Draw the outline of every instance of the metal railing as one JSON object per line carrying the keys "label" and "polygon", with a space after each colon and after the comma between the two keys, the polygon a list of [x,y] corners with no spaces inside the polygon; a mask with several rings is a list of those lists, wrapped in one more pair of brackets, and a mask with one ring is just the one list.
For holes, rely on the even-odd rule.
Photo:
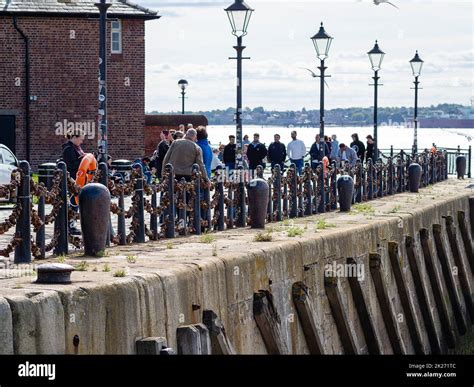
{"label": "metal railing", "polygon": [[[247,189],[253,177],[263,177],[263,170],[260,166],[256,171],[243,170],[231,171],[219,168],[211,180],[203,179],[196,164],[189,179],[176,181],[172,165],[168,164],[162,180],[151,184],[145,182],[141,168],[136,168],[128,173],[122,183],[108,180],[107,184],[113,199],[110,210],[116,218],[116,228],[111,228],[109,244],[123,245],[167,238],[218,231],[246,226],[253,221],[248,216],[248,200]],[[267,223],[335,211],[338,205],[337,178],[342,175],[351,176],[354,180],[353,204],[408,191],[408,170],[411,163],[417,162],[422,166],[421,188],[448,178],[447,151],[424,152],[413,157],[406,157],[402,154],[385,162],[381,159],[374,163],[370,160],[364,164],[359,161],[354,165],[347,164],[337,166],[335,162],[326,166],[321,162],[312,169],[307,163],[300,176],[293,163],[285,174],[276,166],[266,180],[270,187],[267,214]],[[79,220],[79,213],[70,208],[70,197],[79,194],[80,189],[70,177],[63,162],[59,162],[54,170],[40,176],[40,183],[35,183],[31,177],[28,162],[22,161],[18,170],[14,171],[10,185],[0,187],[0,197],[8,195],[18,189],[17,201],[11,215],[0,226],[0,235],[6,233],[10,227],[16,226],[16,231],[6,248],[0,251],[0,255],[8,257],[14,250],[14,263],[30,263],[32,257],[39,259],[45,258],[46,252],[53,250],[55,255],[68,255],[70,243],[78,249],[82,246],[82,238],[71,235],[67,223],[72,219]],[[101,163],[92,181],[106,183],[108,174],[106,164]],[[45,226],[54,222],[54,234],[46,244]],[[126,197],[132,201],[126,209]],[[50,208],[49,214],[45,213],[46,203]]]}

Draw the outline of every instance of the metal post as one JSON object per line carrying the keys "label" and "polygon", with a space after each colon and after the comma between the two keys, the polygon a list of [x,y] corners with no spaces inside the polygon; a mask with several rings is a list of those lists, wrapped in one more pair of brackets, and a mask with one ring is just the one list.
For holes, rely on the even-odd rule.
{"label": "metal post", "polygon": [[67,174],[67,168],[65,163],[61,161],[57,166],[61,171],[60,194],[62,204],[59,210],[56,218],[54,227],[55,231],[58,235],[57,245],[54,249],[54,254],[58,256],[61,255],[68,255],[68,197]]}
{"label": "metal post", "polygon": [[245,185],[245,181],[243,166],[238,167],[239,175],[239,183],[238,188],[239,192],[238,215],[237,221],[236,224],[237,227],[246,227],[246,204]]}
{"label": "metal post", "polygon": [[337,209],[337,171],[336,162],[332,160],[331,165],[331,191],[332,197],[330,203],[330,207],[333,211]]}
{"label": "metal post", "polygon": [[[361,203],[362,201],[363,181],[363,165],[360,160],[357,160],[356,164],[357,174],[357,179],[355,180],[358,184],[357,191],[356,189],[355,202],[357,203]],[[336,191],[337,193],[337,188]]]}
{"label": "metal post", "polygon": [[471,178],[471,174],[472,160],[472,154],[471,145],[469,145],[468,152],[468,178]]}
{"label": "metal post", "polygon": [[99,153],[98,162],[107,162],[108,146],[108,137],[107,128],[108,124],[107,119],[107,36],[107,9],[112,5],[106,3],[106,0],[100,0],[100,3],[95,4],[98,8],[100,13],[99,26],[99,109],[98,120],[99,128],[98,149]]}
{"label": "metal post", "polygon": [[127,241],[126,240],[126,233],[125,212],[124,193],[122,189],[119,194],[118,203],[119,211],[117,222],[118,220],[118,227],[117,225],[118,230],[117,230],[119,238],[119,245],[126,245]]}
{"label": "metal post", "polygon": [[374,123],[373,121],[374,131],[374,161],[378,159],[378,81],[380,78],[378,75],[378,71],[374,71],[374,78],[373,76],[374,84],[374,111],[373,115]]}
{"label": "metal post", "polygon": [[153,212],[150,216],[150,227],[152,235],[152,240],[157,240],[158,238],[158,217],[155,211],[156,211],[157,207],[157,196],[156,185],[153,185],[152,189],[151,204],[151,205]]}
{"label": "metal post", "polygon": [[206,230],[211,232],[212,228],[211,208],[210,207],[211,203],[210,194],[210,189],[208,185],[204,190],[203,192],[204,196],[203,198],[206,208],[205,206],[204,214],[204,218],[207,222]]}
{"label": "metal post", "polygon": [[320,195],[320,199],[318,209],[318,213],[325,213],[326,209],[326,201],[325,184],[326,178],[325,180],[324,171],[324,167],[322,163],[320,163],[320,174],[318,180],[318,194]]}
{"label": "metal post", "polygon": [[134,241],[138,243],[145,243],[145,233],[144,210],[144,181],[143,172],[140,166],[139,175],[136,180],[135,187],[135,194],[137,206],[137,213],[133,217],[133,222],[137,222],[137,231],[135,236]]}
{"label": "metal post", "polygon": [[195,177],[194,186],[195,193],[194,206],[194,226],[196,235],[201,235],[202,231],[201,230],[201,204],[200,195],[201,187],[199,167],[197,164],[194,164],[192,168],[193,177]]}
{"label": "metal post", "polygon": [[185,90],[182,90],[181,94],[182,96],[182,115],[185,115]]}
{"label": "metal post", "polygon": [[373,182],[374,178],[373,167],[372,159],[368,159],[370,160],[367,160],[367,169],[368,189],[368,200],[372,200],[373,198],[374,190],[374,186]]}
{"label": "metal post", "polygon": [[274,186],[274,190],[276,194],[276,202],[274,206],[275,208],[276,206],[276,213],[277,211],[276,220],[281,222],[283,218],[282,213],[282,202],[281,181],[281,169],[279,164],[275,165],[275,175]]}
{"label": "metal post", "polygon": [[168,190],[167,194],[168,198],[168,203],[166,212],[167,217],[165,218],[166,228],[166,232],[165,234],[166,238],[175,238],[175,204],[174,183],[175,179],[173,166],[170,164],[165,165],[165,172],[168,177]]}
{"label": "metal post", "polygon": [[324,100],[325,94],[324,96],[325,78],[325,71],[328,67],[325,67],[325,61],[321,59],[321,64],[319,68],[320,70],[320,138],[323,139],[324,137],[325,126],[324,117]]}
{"label": "metal post", "polygon": [[[179,234],[187,236],[187,226],[188,228],[187,221],[187,194],[185,189],[183,189],[180,193],[179,191],[179,196],[182,202],[183,208],[179,208],[178,213],[178,221],[182,230]],[[180,182],[183,187],[186,187],[186,181],[183,177]]]}
{"label": "metal post", "polygon": [[297,177],[296,166],[293,162],[290,166],[291,176],[290,185],[291,205],[289,217],[292,218],[296,218],[297,216],[298,209],[297,194]]}
{"label": "metal post", "polygon": [[31,207],[30,184],[30,164],[26,161],[21,161],[19,167],[23,174],[20,185],[18,189],[17,203],[22,207],[16,227],[16,237],[21,238],[21,241],[19,245],[15,247],[14,262],[16,264],[31,263],[31,231],[30,227]]}
{"label": "metal post", "polygon": [[[105,162],[101,162],[98,167],[100,174],[100,183],[104,185],[104,186],[108,188],[108,166]],[[111,236],[113,236],[114,232],[112,227],[111,216],[109,213],[109,223],[106,241],[106,246],[108,247],[110,246]]]}
{"label": "metal post", "polygon": [[414,117],[414,140],[412,153],[417,155],[418,151],[418,137],[417,139],[418,132],[417,134],[418,128],[418,97],[419,83],[418,76],[416,76],[414,81],[415,87],[415,96]]}
{"label": "metal post", "polygon": [[225,227],[225,207],[224,186],[223,182],[224,178],[223,174],[224,170],[220,164],[217,168],[216,175],[217,182],[216,189],[219,195],[218,207],[217,209],[218,213],[217,230],[220,231],[224,231]]}
{"label": "metal post", "polygon": [[268,195],[267,214],[267,221],[269,222],[273,222],[274,220],[274,214],[273,201],[272,184],[268,184]]}
{"label": "metal post", "polygon": [[312,196],[312,168],[308,165],[310,164],[306,164],[304,172],[304,176],[306,179],[305,183],[306,197],[306,206],[304,210],[304,215],[308,216],[312,215],[313,211]]}

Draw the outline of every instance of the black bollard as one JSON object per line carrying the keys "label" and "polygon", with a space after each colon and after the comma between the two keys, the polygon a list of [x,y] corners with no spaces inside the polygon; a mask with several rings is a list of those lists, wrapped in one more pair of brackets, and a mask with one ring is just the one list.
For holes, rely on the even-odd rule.
{"label": "black bollard", "polygon": [[409,188],[410,192],[418,192],[419,190],[422,172],[422,170],[421,166],[417,163],[413,163],[409,165],[408,172]]}
{"label": "black bollard", "polygon": [[18,191],[17,201],[21,207],[21,211],[16,226],[16,236],[22,240],[19,245],[15,247],[14,262],[16,264],[31,263],[31,236],[30,221],[31,211],[30,204],[31,206],[30,185],[30,164],[26,161],[21,161],[19,166],[23,173],[20,185]]}
{"label": "black bollard", "polygon": [[55,231],[58,235],[57,243],[53,253],[58,256],[61,255],[67,255],[69,246],[68,245],[68,197],[67,174],[67,168],[65,163],[61,161],[56,165],[61,172],[60,193],[60,197],[62,201],[62,204],[59,210],[58,214],[56,218],[54,227]]}
{"label": "black bollard", "polygon": [[337,181],[338,195],[339,199],[340,211],[343,212],[349,212],[351,209],[354,187],[354,180],[349,176],[345,175],[340,177]]}
{"label": "black bollard", "polygon": [[456,166],[457,178],[460,179],[464,179],[465,173],[466,175],[466,170],[467,160],[465,156],[464,155],[460,155],[456,157]]}
{"label": "black bollard", "polygon": [[259,178],[255,178],[250,181],[248,188],[249,211],[249,215],[251,219],[251,228],[256,228],[260,229],[265,228],[265,222],[267,215],[268,198],[269,188],[268,183],[263,179]]}
{"label": "black bollard", "polygon": [[110,193],[107,187],[101,184],[95,183],[90,183],[83,187],[79,195],[79,204],[81,225],[85,255],[92,256],[97,256],[103,253],[106,247],[109,225],[110,201]]}

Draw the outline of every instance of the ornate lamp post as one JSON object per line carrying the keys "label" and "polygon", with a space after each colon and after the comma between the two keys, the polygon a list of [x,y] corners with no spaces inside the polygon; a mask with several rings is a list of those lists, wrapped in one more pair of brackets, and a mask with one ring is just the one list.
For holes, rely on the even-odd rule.
{"label": "ornate lamp post", "polygon": [[320,71],[320,136],[323,140],[324,136],[324,88],[325,78],[330,76],[325,76],[325,71],[328,67],[325,67],[325,59],[328,57],[329,51],[333,38],[327,34],[323,26],[322,22],[318,33],[314,35],[311,39],[313,42],[317,55],[318,59],[320,59],[320,66],[318,67]]}
{"label": "ornate lamp post", "polygon": [[417,137],[418,123],[418,102],[419,78],[423,65],[424,61],[420,58],[417,50],[414,59],[410,60],[410,64],[412,69],[413,75],[415,78],[414,82],[415,86],[415,95],[414,118],[414,136],[413,149],[412,151],[415,155],[418,151],[418,141]]}
{"label": "ornate lamp post", "polygon": [[188,83],[186,80],[182,79],[178,82],[178,86],[179,86],[181,90],[182,108],[182,113],[184,116],[185,112],[185,99],[186,89],[188,85]]}
{"label": "ornate lamp post", "polygon": [[378,76],[378,72],[381,68],[382,62],[385,54],[379,47],[377,39],[373,48],[367,53],[369,57],[374,74],[373,78],[374,82],[374,112],[373,116],[374,122],[374,154],[375,162],[378,158],[378,96],[378,80],[381,78]]}
{"label": "ornate lamp post", "polygon": [[236,168],[243,166],[242,157],[243,140],[242,135],[242,60],[251,58],[243,58],[242,53],[245,48],[242,44],[242,39],[247,33],[248,26],[253,10],[242,0],[235,0],[235,2],[227,8],[225,10],[227,13],[231,26],[233,35],[237,37],[237,46],[233,46],[237,54],[236,58],[228,58],[237,60],[237,107],[235,116],[236,126]]}

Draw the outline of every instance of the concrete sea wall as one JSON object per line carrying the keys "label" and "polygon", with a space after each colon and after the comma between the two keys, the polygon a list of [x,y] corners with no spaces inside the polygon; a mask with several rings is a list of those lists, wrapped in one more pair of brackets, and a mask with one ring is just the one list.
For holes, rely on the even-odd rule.
{"label": "concrete sea wall", "polygon": [[[100,265],[97,270],[73,273],[71,285],[37,285],[29,278],[0,280],[0,354],[134,354],[136,339],[144,337],[165,337],[169,347],[178,348],[177,327],[201,323],[204,310],[212,310],[223,323],[228,339],[239,354],[287,353],[291,354],[394,353],[445,353],[456,346],[460,337],[470,330],[473,319],[473,233],[474,201],[469,192],[447,182],[438,192],[431,191],[420,194],[418,204],[409,193],[390,198],[372,202],[374,207],[367,213],[337,214],[327,215],[328,228],[313,229],[317,220],[295,219],[295,226],[273,225],[273,241],[253,242],[255,231],[235,230],[220,233],[212,246],[204,245],[196,237],[178,240],[173,249],[165,248],[163,242],[110,250],[109,257],[89,263]],[[325,266],[334,262],[338,264],[356,263],[364,280],[325,274]],[[101,264],[124,265],[125,256],[134,253],[139,257],[126,278],[117,278],[102,270]],[[285,227],[298,227],[305,231],[300,238],[288,238]]]}

